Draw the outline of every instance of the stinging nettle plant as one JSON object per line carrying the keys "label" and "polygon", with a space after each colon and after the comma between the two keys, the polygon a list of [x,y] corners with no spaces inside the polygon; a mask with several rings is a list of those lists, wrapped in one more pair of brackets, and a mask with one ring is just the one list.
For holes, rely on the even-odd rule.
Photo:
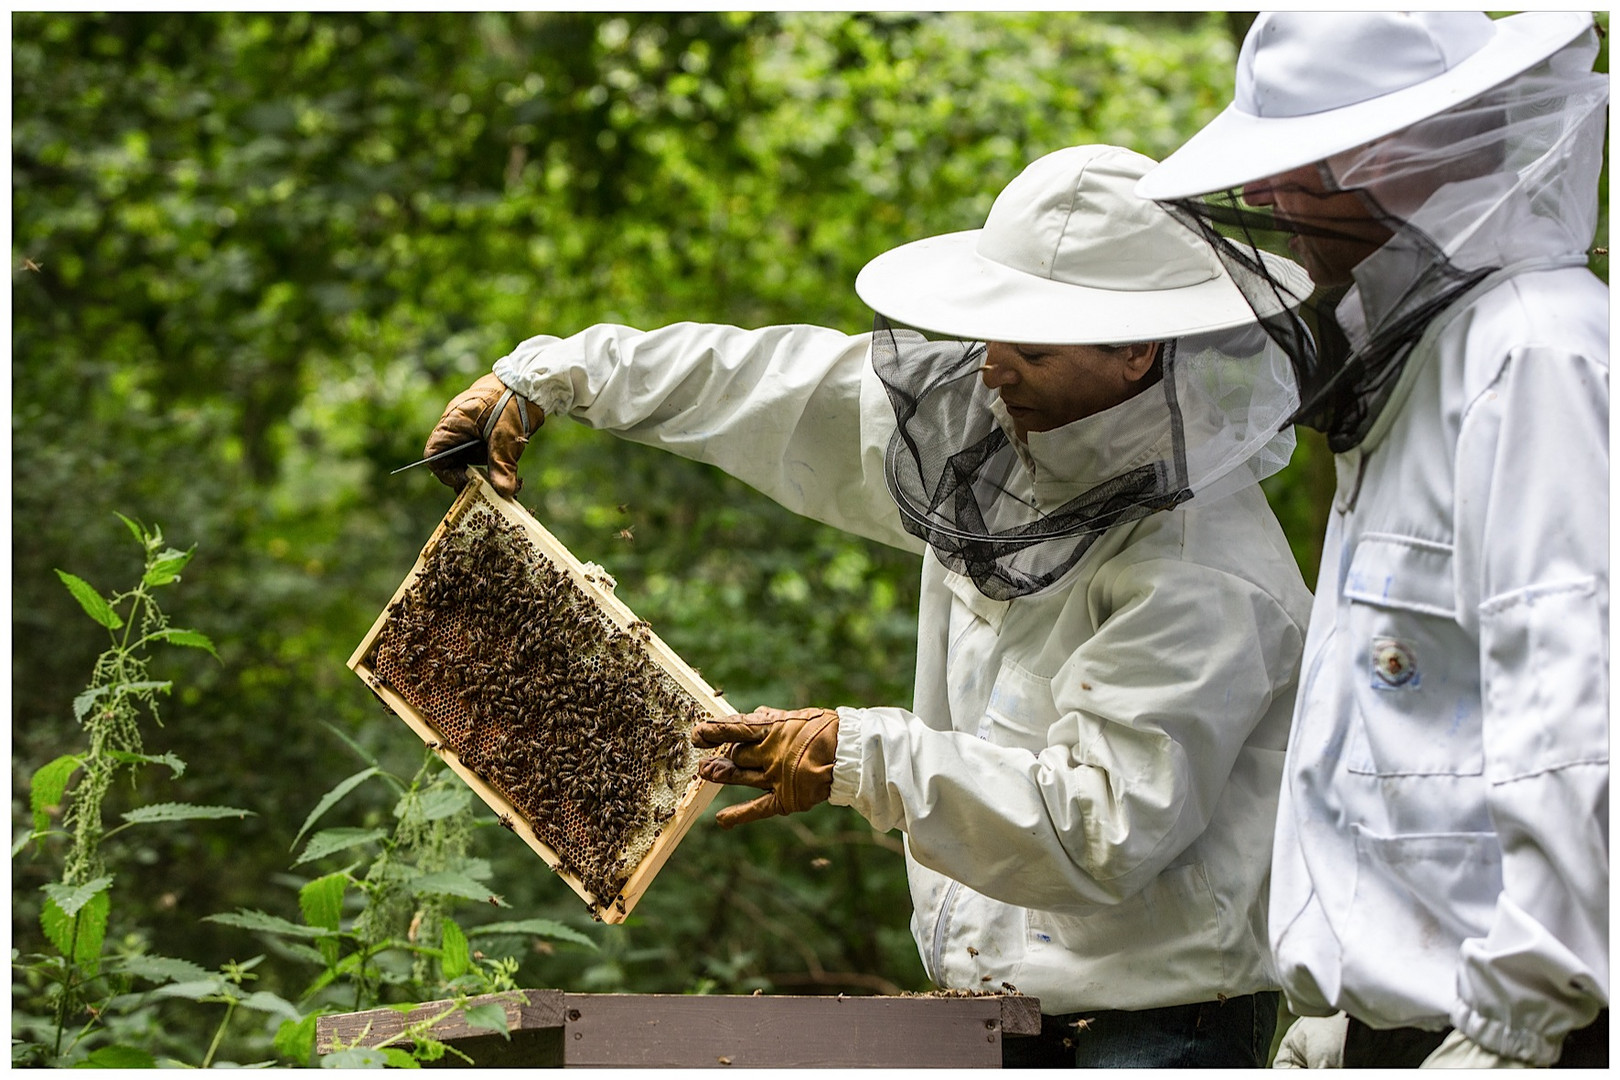
{"label": "stinging nettle plant", "polygon": [[[172,683],[149,678],[149,650],[162,644],[201,649],[218,658],[211,640],[201,632],[169,626],[155,590],[177,583],[193,552],[167,546],[159,527],[146,527],[119,514],[144,553],[141,577],[133,588],[106,597],[81,577],[58,569],[56,573],[87,615],[109,633],[109,646],[95,661],[87,688],[73,700],[74,715],[88,737],[86,748],[57,757],[32,774],[29,797],[32,828],[13,845],[14,860],[31,846],[44,855],[66,847],[58,879],[44,885],[39,927],[57,953],[12,957],[24,989],[13,993],[13,1062],[21,1064],[151,1065],[156,1059],[144,1048],[118,1044],[108,1032],[108,1017],[128,1017],[146,998],[129,992],[136,978],[157,983],[159,994],[227,1003],[225,1022],[245,995],[238,990],[255,961],[228,964],[218,976],[188,961],[139,954],[104,957],[115,875],[107,864],[104,846],[116,834],[138,825],[177,821],[247,817],[250,810],[170,802],[140,806],[123,813],[121,823],[108,826],[103,806],[116,779],[152,765],[166,765],[174,778],[183,775],[186,763],[172,753],[147,754],[141,735],[143,717],[161,725],[157,698],[172,691]],[[209,1065],[225,1029],[223,1022],[203,1064]],[[29,1012],[29,1004],[43,1004],[44,1015]]]}

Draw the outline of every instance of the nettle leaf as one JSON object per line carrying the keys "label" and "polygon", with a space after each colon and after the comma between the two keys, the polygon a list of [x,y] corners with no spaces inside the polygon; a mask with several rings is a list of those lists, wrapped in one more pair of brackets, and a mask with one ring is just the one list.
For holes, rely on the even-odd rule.
{"label": "nettle leaf", "polygon": [[241,1007],[280,1016],[289,1020],[298,1020],[300,1017],[297,1009],[289,1002],[277,995],[267,991],[255,991],[242,998],[238,1003]]}
{"label": "nettle leaf", "polygon": [[385,830],[346,827],[323,830],[313,836],[293,865],[297,866],[337,852],[385,838],[387,834]]}
{"label": "nettle leaf", "polygon": [[361,783],[372,776],[381,774],[381,769],[372,766],[345,779],[325,794],[307,818],[290,847],[296,847],[298,842],[317,820],[328,810]]}
{"label": "nettle leaf", "polygon": [[67,916],[71,917],[84,907],[93,897],[107,889],[113,881],[112,876],[102,876],[75,887],[59,883],[46,884],[42,889],[53,903]]}
{"label": "nettle leaf", "polygon": [[472,966],[471,953],[467,938],[457,923],[452,919],[447,917],[442,920],[441,929],[441,969],[445,981],[452,981],[469,970]]}
{"label": "nettle leaf", "polygon": [[172,681],[138,681],[113,684],[94,688],[75,697],[73,705],[76,719],[82,722],[101,698],[109,695],[116,696],[126,694],[144,695],[157,692],[168,693],[172,691]]}
{"label": "nettle leaf", "polygon": [[348,873],[336,872],[316,879],[305,885],[299,892],[300,907],[306,922],[312,926],[334,931],[339,930],[343,896],[348,882]]}
{"label": "nettle leaf", "polygon": [[207,916],[202,920],[254,931],[307,939],[318,937],[324,932],[318,928],[302,925],[256,910],[243,910],[235,913],[224,913]]}
{"label": "nettle leaf", "polygon": [[168,548],[153,559],[143,576],[143,583],[151,588],[161,586],[180,580],[180,571],[193,557],[193,550],[182,551],[172,548]]}
{"label": "nettle leaf", "polygon": [[307,1065],[314,1053],[316,1042],[319,1013],[313,1013],[295,1020],[284,1021],[278,1028],[273,1040],[274,1050],[300,1067]]}
{"label": "nettle leaf", "polygon": [[476,1029],[497,1031],[510,1041],[510,1030],[505,1006],[497,1003],[487,1003],[466,1009],[463,1015],[468,1026]]}
{"label": "nettle leaf", "polygon": [[155,989],[150,994],[155,997],[176,998],[201,1002],[214,998],[225,997],[235,999],[240,999],[239,991],[225,977],[216,975],[196,980],[166,984]]}
{"label": "nettle leaf", "polygon": [[197,981],[208,977],[210,973],[199,965],[187,960],[158,956],[135,956],[122,958],[114,963],[115,970],[159,983]]}
{"label": "nettle leaf", "polygon": [[494,901],[500,906],[508,906],[501,898],[492,895],[488,887],[466,876],[446,871],[440,871],[417,876],[408,880],[408,887],[412,892],[442,895],[449,895],[479,901]]}
{"label": "nettle leaf", "polygon": [[109,751],[109,756],[122,764],[163,764],[169,767],[174,777],[182,776],[186,769],[186,763],[176,755],[171,752],[156,756],[117,750]]}
{"label": "nettle leaf", "polygon": [[46,764],[36,771],[30,781],[30,805],[34,830],[41,833],[48,828],[50,823],[50,811],[61,804],[73,773],[81,767],[84,759],[75,755],[64,755]]}
{"label": "nettle leaf", "polygon": [[97,700],[106,695],[113,687],[104,685],[92,688],[77,695],[73,701],[73,709],[76,721],[82,722]]}
{"label": "nettle leaf", "polygon": [[254,811],[226,806],[210,806],[176,803],[160,803],[136,808],[121,815],[123,819],[131,823],[152,823],[173,821],[255,817]]}
{"label": "nettle leaf", "polygon": [[214,644],[208,636],[194,630],[173,628],[166,628],[147,635],[142,641],[163,641],[170,644],[202,649],[219,659]]}
{"label": "nettle leaf", "polygon": [[156,1060],[151,1053],[143,1049],[127,1046],[113,1045],[99,1048],[93,1051],[81,1062],[72,1067],[76,1068],[157,1068]]}
{"label": "nettle leaf", "polygon": [[61,954],[91,977],[99,973],[101,951],[110,909],[110,897],[104,889],[95,893],[71,914],[67,913],[54,898],[48,898],[41,910],[40,921],[42,929]]}
{"label": "nettle leaf", "polygon": [[474,927],[467,931],[469,937],[503,934],[543,937],[582,945],[594,950],[599,948],[594,941],[582,933],[552,920],[535,918],[515,921],[499,922]]}
{"label": "nettle leaf", "polygon": [[143,527],[136,521],[114,510],[115,515],[124,522],[138,543],[145,547],[148,540],[148,535]]}
{"label": "nettle leaf", "polygon": [[[300,907],[306,922],[311,926],[330,931],[335,935],[339,931],[343,897],[349,879],[347,873],[340,871],[315,879],[304,886],[299,892]],[[340,943],[335,936],[323,936],[317,943],[322,961],[327,968],[336,965],[340,952]]]}
{"label": "nettle leaf", "polygon": [[123,620],[105,599],[84,579],[57,569],[56,573],[88,615],[98,623],[111,630],[120,629],[123,625]]}
{"label": "nettle leaf", "polygon": [[372,1068],[377,1069],[386,1068],[390,1063],[389,1056],[381,1050],[356,1047],[336,1051],[320,1057],[320,1066],[324,1069]]}
{"label": "nettle leaf", "polygon": [[[470,802],[472,796],[469,789],[460,786],[428,789],[415,799],[415,811],[423,821],[433,821],[449,817],[466,807]],[[397,818],[403,818],[411,812],[412,800],[408,795],[396,807],[394,813]]]}

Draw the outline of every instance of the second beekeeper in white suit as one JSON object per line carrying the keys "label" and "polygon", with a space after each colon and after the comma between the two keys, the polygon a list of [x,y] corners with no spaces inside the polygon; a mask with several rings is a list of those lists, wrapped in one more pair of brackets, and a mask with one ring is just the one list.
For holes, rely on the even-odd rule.
{"label": "second beekeeper in white suit", "polygon": [[[915,938],[930,977],[943,989],[1017,989],[1041,999],[1046,1031],[1005,1045],[1008,1065],[1264,1065],[1278,1002],[1265,924],[1269,856],[1281,768],[1310,597],[1257,480],[1287,463],[1293,436],[1283,423],[1297,406],[1289,365],[1207,247],[1132,188],[1153,162],[1119,147],[1064,149],[1033,162],[997,199],[984,228],[910,243],[869,263],[855,287],[880,316],[875,332],[679,324],[648,332],[608,325],[524,342],[446,410],[428,453],[486,432],[495,486],[512,492],[516,456],[544,415],[560,415],[723,468],[795,511],[855,533],[925,554],[913,707],[769,710],[696,727],[697,742],[737,749],[703,765],[707,778],[765,789],[755,801],[721,810],[722,826],[830,802],[853,806],[876,827],[905,833]],[[1274,272],[1308,292],[1302,270],[1276,258]]]}

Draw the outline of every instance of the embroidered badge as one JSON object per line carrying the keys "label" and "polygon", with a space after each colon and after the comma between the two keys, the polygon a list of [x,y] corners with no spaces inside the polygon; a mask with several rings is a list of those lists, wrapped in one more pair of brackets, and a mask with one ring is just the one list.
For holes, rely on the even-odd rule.
{"label": "embroidered badge", "polygon": [[1377,689],[1416,688],[1420,680],[1416,658],[1412,649],[1408,644],[1394,638],[1374,637],[1371,643],[1371,663],[1373,679],[1372,686]]}

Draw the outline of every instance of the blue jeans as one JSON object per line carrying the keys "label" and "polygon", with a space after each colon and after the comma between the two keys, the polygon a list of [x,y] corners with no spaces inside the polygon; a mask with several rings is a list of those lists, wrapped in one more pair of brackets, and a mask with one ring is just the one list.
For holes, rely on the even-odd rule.
{"label": "blue jeans", "polygon": [[1003,1068],[1065,1068],[1264,1067],[1274,1035],[1280,995],[1272,991],[1214,1001],[1135,1011],[1105,1010],[1042,1017],[1042,1033],[1028,1037],[1003,1037]]}

